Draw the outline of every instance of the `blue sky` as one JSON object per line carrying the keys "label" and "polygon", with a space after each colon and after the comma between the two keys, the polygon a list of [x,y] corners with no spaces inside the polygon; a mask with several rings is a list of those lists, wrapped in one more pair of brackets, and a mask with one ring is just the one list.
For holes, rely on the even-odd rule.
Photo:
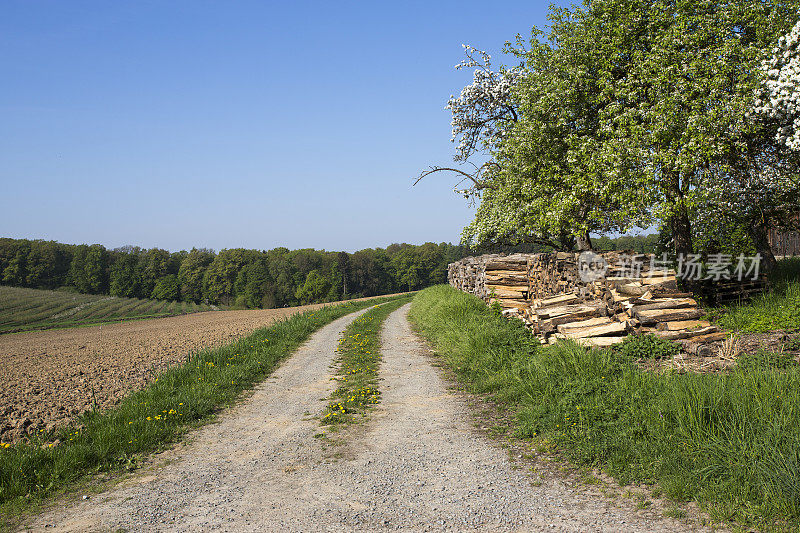
{"label": "blue sky", "polygon": [[463,57],[462,42],[488,50],[499,63],[503,43],[546,23],[547,4],[536,2],[202,2],[43,2],[27,0],[0,3],[0,199],[0,236],[52,239],[70,243],[101,243],[112,248],[127,244],[176,250],[194,247],[267,249],[279,246],[349,251],[399,242],[458,242],[461,228],[472,218],[475,210],[451,190],[456,178],[438,174],[412,188],[413,177],[430,165],[451,163],[450,116],[444,107],[449,96],[471,81],[471,74],[453,68]]}

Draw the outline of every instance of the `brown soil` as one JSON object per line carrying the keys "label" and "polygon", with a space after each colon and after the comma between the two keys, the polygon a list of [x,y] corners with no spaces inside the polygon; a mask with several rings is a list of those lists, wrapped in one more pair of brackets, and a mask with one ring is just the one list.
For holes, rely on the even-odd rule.
{"label": "brown soil", "polygon": [[65,424],[96,405],[100,409],[112,406],[133,390],[141,388],[169,367],[184,361],[189,353],[203,348],[229,343],[277,320],[300,311],[320,308],[323,304],[278,309],[207,312],[164,318],[110,324],[82,328],[27,332],[0,336],[0,368],[3,374],[0,384],[0,442],[14,442],[31,433]]}

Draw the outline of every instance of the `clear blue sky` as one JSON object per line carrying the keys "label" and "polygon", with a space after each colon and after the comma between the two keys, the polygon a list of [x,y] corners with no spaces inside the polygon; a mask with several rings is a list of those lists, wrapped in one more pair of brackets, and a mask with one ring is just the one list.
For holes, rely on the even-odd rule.
{"label": "clear blue sky", "polygon": [[195,247],[268,249],[278,246],[349,251],[399,242],[456,241],[475,211],[451,190],[456,178],[439,174],[412,188],[413,178],[428,165],[451,163],[450,116],[444,107],[449,96],[469,82],[472,74],[452,68],[463,58],[462,42],[487,50],[500,62],[503,42],[546,22],[547,4],[534,1],[382,2],[127,2],[23,1],[0,2],[0,236],[50,239],[71,243],[99,243],[112,247],[128,244],[177,250]]}

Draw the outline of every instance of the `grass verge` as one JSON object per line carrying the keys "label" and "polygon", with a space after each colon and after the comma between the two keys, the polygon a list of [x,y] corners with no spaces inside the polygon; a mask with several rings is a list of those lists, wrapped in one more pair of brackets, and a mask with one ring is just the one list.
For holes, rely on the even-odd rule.
{"label": "grass verge", "polygon": [[654,484],[668,497],[676,501],[696,500],[717,521],[732,521],[769,530],[796,530],[800,522],[800,369],[795,365],[775,364],[768,358],[750,363],[728,374],[656,374],[640,370],[622,353],[612,350],[590,350],[569,342],[542,347],[518,323],[497,317],[481,300],[446,286],[436,286],[417,293],[409,315],[416,328],[431,344],[469,391],[490,394],[515,418],[514,429],[517,437],[535,439],[579,466],[601,467],[623,484],[634,481]]}
{"label": "grass verge", "polygon": [[19,513],[49,495],[94,473],[124,470],[134,468],[143,455],[163,448],[225,406],[232,404],[242,393],[261,381],[316,330],[340,317],[376,304],[408,297],[404,296],[344,303],[294,315],[265,328],[260,329],[230,345],[198,352],[190,356],[185,364],[166,371],[144,389],[134,392],[113,409],[103,412],[90,412],[82,416],[75,426],[33,437],[30,442],[0,448],[0,518],[0,526],[10,524]]}
{"label": "grass verge", "polygon": [[381,336],[382,326],[386,318],[401,306],[410,301],[411,297],[407,297],[375,307],[359,317],[344,331],[337,349],[339,354],[337,375],[338,387],[331,395],[331,399],[322,416],[322,425],[334,425],[354,422],[364,417],[371,406],[378,403],[381,394],[376,387],[378,370],[381,359]]}

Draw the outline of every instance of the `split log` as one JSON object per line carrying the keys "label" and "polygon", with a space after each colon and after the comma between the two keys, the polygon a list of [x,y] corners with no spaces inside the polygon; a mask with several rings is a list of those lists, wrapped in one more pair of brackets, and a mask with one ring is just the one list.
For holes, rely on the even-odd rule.
{"label": "split log", "polygon": [[664,298],[668,297],[673,298],[692,298],[694,295],[690,292],[678,292],[677,288],[668,287],[660,286],[650,286],[649,289],[654,297],[660,298]]}
{"label": "split log", "polygon": [[609,317],[597,317],[579,321],[562,324],[557,326],[557,330],[561,333],[566,334],[573,331],[588,327],[604,325],[609,324],[613,322]]}
{"label": "split log", "polygon": [[684,351],[690,354],[700,356],[710,356],[715,354],[718,349],[717,343],[727,338],[728,333],[724,332],[718,332],[699,336],[689,339],[676,341],[683,346]]}
{"label": "split log", "polygon": [[684,321],[678,321],[662,322],[657,325],[657,329],[660,331],[671,331],[688,330],[704,328],[711,326],[710,322],[703,320],[688,320]]}
{"label": "split log", "polygon": [[693,330],[662,331],[653,332],[655,335],[661,338],[670,340],[687,339],[695,337],[700,337],[717,332],[718,329],[715,325]]}
{"label": "split log", "polygon": [[640,282],[644,285],[664,285],[668,283],[675,283],[678,281],[674,275],[670,277],[642,277]]}
{"label": "split log", "polygon": [[627,324],[618,322],[613,322],[609,324],[584,328],[565,333],[565,337],[573,339],[592,337],[600,337],[605,336],[618,335],[627,331]]}
{"label": "split log", "polygon": [[574,294],[567,294],[558,296],[534,301],[535,307],[545,307],[552,306],[558,304],[563,304],[576,301],[580,298]]}
{"label": "split log", "polygon": [[685,299],[675,299],[653,300],[648,304],[636,305],[631,308],[631,312],[635,315],[640,311],[644,311],[662,309],[676,309],[693,307],[697,307],[697,303],[694,299],[689,298]]}
{"label": "split log", "polygon": [[515,275],[492,276],[487,273],[485,277],[486,283],[489,285],[516,286],[524,286],[526,291],[528,287],[527,274]]}
{"label": "split log", "polygon": [[641,283],[635,282],[628,283],[620,283],[616,285],[616,289],[620,294],[624,295],[640,297],[644,295],[648,290],[641,285]]}
{"label": "split log", "polygon": [[704,314],[702,310],[695,308],[690,308],[686,309],[659,309],[640,311],[635,314],[642,324],[654,324],[659,322],[663,322],[681,320],[687,320],[699,318]]}
{"label": "split log", "polygon": [[526,268],[523,264],[522,267],[509,270],[486,270],[487,279],[492,277],[497,278],[511,277],[518,276],[525,276],[527,280],[527,272]]}
{"label": "split log", "polygon": [[694,298],[693,293],[683,292],[676,292],[664,293],[657,291],[657,294],[653,295],[651,290],[647,292],[650,293],[649,298],[645,298],[646,294],[640,297],[632,298],[628,301],[635,305],[644,305],[667,299],[681,299]]}
{"label": "split log", "polygon": [[724,340],[730,336],[730,332],[723,331],[719,331],[719,332],[698,336],[692,339],[693,342],[697,342],[708,343],[716,342]]}
{"label": "split log", "polygon": [[588,302],[581,304],[560,306],[534,309],[539,319],[547,319],[567,315],[572,315],[578,318],[582,317],[601,316],[606,316],[607,312],[606,305],[602,302]]}
{"label": "split log", "polygon": [[528,286],[511,287],[495,286],[487,284],[488,293],[499,299],[509,298],[514,299],[524,299],[523,294],[528,292]]}
{"label": "split log", "polygon": [[515,259],[511,257],[505,258],[497,258],[486,261],[484,267],[486,271],[508,270],[519,271],[526,271],[526,259]]}
{"label": "split log", "polygon": [[575,342],[584,346],[590,347],[601,348],[609,347],[620,343],[624,341],[626,337],[604,337],[584,338],[574,339]]}
{"label": "split log", "polygon": [[[657,283],[645,283],[647,289],[651,291],[653,295],[657,297],[661,294],[669,292],[678,292],[677,280],[673,279],[666,281],[661,281]],[[641,280],[645,282],[647,280]]]}
{"label": "split log", "polygon": [[496,301],[501,307],[506,308],[513,308],[524,309],[529,307],[530,303],[526,300],[522,299],[502,298],[492,298],[489,302],[490,305]]}
{"label": "split log", "polygon": [[631,295],[624,295],[619,292],[616,288],[609,290],[612,297],[614,303],[619,303],[626,302],[631,300]]}

